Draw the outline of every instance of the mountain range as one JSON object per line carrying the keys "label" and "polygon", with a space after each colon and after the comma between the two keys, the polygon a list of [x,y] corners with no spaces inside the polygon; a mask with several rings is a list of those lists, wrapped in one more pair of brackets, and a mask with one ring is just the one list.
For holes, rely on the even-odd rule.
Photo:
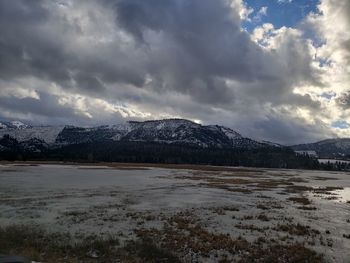
{"label": "mountain range", "polygon": [[[14,147],[14,145],[27,151],[40,152],[46,149],[65,147],[71,145],[76,145],[92,143],[104,143],[109,141],[118,142],[139,142],[181,145],[194,146],[204,148],[235,149],[239,149],[250,150],[273,147],[277,148],[286,147],[279,144],[266,141],[260,141],[245,137],[228,127],[216,125],[203,125],[184,119],[165,119],[163,120],[154,120],[141,122],[133,121],[129,121],[121,124],[92,127],[64,126],[32,126],[18,121],[0,122],[0,151],[5,151]],[[314,143],[289,146],[294,150],[299,151],[315,151],[319,157],[326,158],[342,158],[350,156],[350,139],[345,138],[343,139],[330,139]]]}
{"label": "mountain range", "polygon": [[[4,122],[0,122],[0,138],[7,136],[16,140],[23,146],[34,148],[41,142],[41,146],[50,147],[59,147],[68,145],[77,144],[108,141],[153,142],[171,144],[180,144],[197,146],[206,148],[210,147],[217,148],[240,148],[251,149],[273,145],[277,147],[277,144],[257,141],[243,136],[237,132],[227,127],[215,125],[202,125],[188,120],[180,119],[166,119],[164,120],[159,120],[139,122],[135,121],[129,121],[123,124],[98,126],[99,127],[56,126],[30,126],[18,121]],[[8,146],[0,143],[0,149],[4,149]]]}

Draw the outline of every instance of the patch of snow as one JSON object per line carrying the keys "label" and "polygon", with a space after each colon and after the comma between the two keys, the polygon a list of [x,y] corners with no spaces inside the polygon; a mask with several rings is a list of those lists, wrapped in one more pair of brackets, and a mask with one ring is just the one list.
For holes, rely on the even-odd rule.
{"label": "patch of snow", "polygon": [[30,126],[23,123],[24,122],[16,121],[11,121],[10,124],[16,128],[19,129],[25,129],[30,127]]}
{"label": "patch of snow", "polygon": [[238,133],[228,128],[220,126],[222,127],[220,127],[221,129],[229,139],[234,140],[238,138],[239,138],[243,137]]}
{"label": "patch of snow", "polygon": [[164,122],[159,124],[155,127],[157,128],[155,129],[160,130],[164,128],[165,127],[165,123]]}
{"label": "patch of snow", "polygon": [[5,124],[3,123],[2,123],[0,123],[0,129],[5,129],[9,127]]}

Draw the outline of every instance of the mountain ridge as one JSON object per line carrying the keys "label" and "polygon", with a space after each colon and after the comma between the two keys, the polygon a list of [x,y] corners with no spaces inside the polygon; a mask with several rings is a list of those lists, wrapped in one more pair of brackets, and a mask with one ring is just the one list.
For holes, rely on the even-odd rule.
{"label": "mountain ridge", "polygon": [[308,143],[289,146],[294,150],[297,151],[315,151],[320,158],[350,158],[350,138],[330,138],[332,139],[327,139],[312,143]]}
{"label": "mountain ridge", "polygon": [[165,119],[161,120],[135,121],[128,121],[121,124],[96,126],[90,127],[82,127],[69,125],[61,126],[32,126],[17,122],[21,125],[13,125],[9,122],[1,126],[0,131],[0,139],[7,135],[24,144],[30,144],[31,140],[36,139],[36,146],[40,140],[49,147],[52,146],[58,147],[64,145],[87,143],[111,140],[116,141],[153,142],[171,144],[184,144],[193,145],[206,148],[210,147],[225,148],[245,148],[250,149],[275,146],[278,147],[278,144],[254,140],[243,136],[239,133],[228,127],[217,125],[202,125],[186,119]]}
{"label": "mountain ridge", "polygon": [[[169,144],[179,144],[196,146],[206,148],[215,148],[254,149],[268,147],[289,147],[295,151],[315,151],[320,158],[350,158],[350,138],[339,138],[327,139],[317,142],[286,146],[276,143],[262,140],[260,141],[245,137],[236,131],[225,126],[215,125],[203,125],[189,120],[176,118],[170,119],[139,121],[129,121],[119,124],[84,127],[70,125],[52,126],[32,126],[19,121],[0,121],[0,139],[7,135],[17,141],[19,146],[27,150],[40,152],[44,149],[61,147],[74,144],[94,143],[110,141],[149,142]],[[0,144],[0,152],[9,149],[4,140]]]}

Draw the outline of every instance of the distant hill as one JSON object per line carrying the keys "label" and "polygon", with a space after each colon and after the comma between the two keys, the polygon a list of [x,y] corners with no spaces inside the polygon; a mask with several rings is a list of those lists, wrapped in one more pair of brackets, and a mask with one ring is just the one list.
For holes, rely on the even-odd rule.
{"label": "distant hill", "polygon": [[341,158],[350,159],[350,138],[338,138],[334,139],[330,139],[324,140],[318,142],[306,144],[302,144],[291,146],[292,149],[299,151],[315,151],[320,158]]}

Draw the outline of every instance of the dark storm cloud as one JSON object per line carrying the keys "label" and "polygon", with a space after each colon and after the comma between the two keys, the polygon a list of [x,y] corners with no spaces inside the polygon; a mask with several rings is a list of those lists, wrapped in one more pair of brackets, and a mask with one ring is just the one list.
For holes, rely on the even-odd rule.
{"label": "dark storm cloud", "polygon": [[[255,44],[250,41],[248,34],[240,30],[240,24],[237,10],[231,10],[226,1],[163,1],[159,0],[145,1],[133,0],[131,1],[113,1],[117,16],[118,23],[134,37],[140,44],[152,47],[152,40],[145,36],[150,30],[160,33],[165,43],[154,52],[150,51],[151,56],[156,59],[151,65],[155,75],[162,79],[162,84],[170,84],[170,88],[189,93],[200,100],[203,94],[203,100],[207,102],[209,96],[212,101],[219,100],[227,101],[227,85],[217,79],[221,77],[232,77],[240,81],[251,81],[256,78],[261,67],[259,61],[249,61],[250,57],[261,56],[261,51]],[[211,92],[217,96],[211,96]],[[169,74],[163,73],[168,70]],[[219,91],[224,91],[221,95]]]}
{"label": "dark storm cloud", "polygon": [[[28,97],[20,98],[12,96],[8,97],[0,97],[0,120],[14,120],[3,114],[7,111],[10,111],[12,115],[15,115],[17,119],[30,124],[39,125],[47,124],[64,125],[91,125],[91,117],[85,115],[82,109],[74,108],[74,105],[64,103],[60,103],[60,96],[55,95],[44,92],[40,92],[37,98]],[[122,121],[122,117],[120,113],[116,112],[111,115],[97,110],[92,109],[91,112],[96,119],[92,122],[96,125],[103,125],[107,123],[118,123]]]}
{"label": "dark storm cloud", "polygon": [[330,138],[332,137],[336,137],[336,134],[330,132],[326,124],[319,122],[315,125],[305,124],[302,120],[295,118],[287,118],[282,115],[275,114],[264,120],[259,120],[254,123],[255,128],[254,131],[256,135],[255,136],[268,140],[281,143],[282,144],[289,145],[314,142],[325,138],[326,137]]}
{"label": "dark storm cloud", "polygon": [[[232,11],[224,1],[206,1],[200,0],[186,1],[182,0],[178,1],[170,1],[154,0],[150,1],[132,0],[130,1],[117,1],[115,6],[118,22],[139,41],[151,45],[144,36],[146,30],[151,30],[165,34],[164,38],[181,51],[183,52],[179,57],[171,52],[167,55],[184,63],[186,70],[191,70],[188,75],[194,74],[195,75],[234,76],[238,79],[243,80],[248,80],[254,78],[254,70],[247,60],[247,55],[251,52],[258,52],[256,47],[250,40],[248,35],[240,30],[238,13]],[[190,66],[186,67],[187,62]],[[181,63],[177,66],[181,67]]]}
{"label": "dark storm cloud", "polygon": [[[94,50],[94,54],[89,56],[80,51],[83,47],[77,45],[67,49],[67,44],[74,45],[74,43],[69,43],[74,37],[79,37],[80,31],[79,26],[67,22],[64,17],[58,17],[52,13],[56,10],[49,9],[48,2],[42,1],[0,1],[0,77],[7,80],[18,77],[29,76],[35,76],[41,79],[45,79],[49,81],[53,81],[67,89],[76,89],[84,91],[88,93],[99,93],[104,89],[103,84],[99,79],[109,82],[125,82],[140,86],[143,84],[143,76],[137,73],[133,72],[132,65],[128,65],[128,56],[125,55],[111,59],[113,54],[112,50],[119,51],[113,46],[107,48],[110,50]],[[116,64],[112,63],[113,59],[124,62]]]}

